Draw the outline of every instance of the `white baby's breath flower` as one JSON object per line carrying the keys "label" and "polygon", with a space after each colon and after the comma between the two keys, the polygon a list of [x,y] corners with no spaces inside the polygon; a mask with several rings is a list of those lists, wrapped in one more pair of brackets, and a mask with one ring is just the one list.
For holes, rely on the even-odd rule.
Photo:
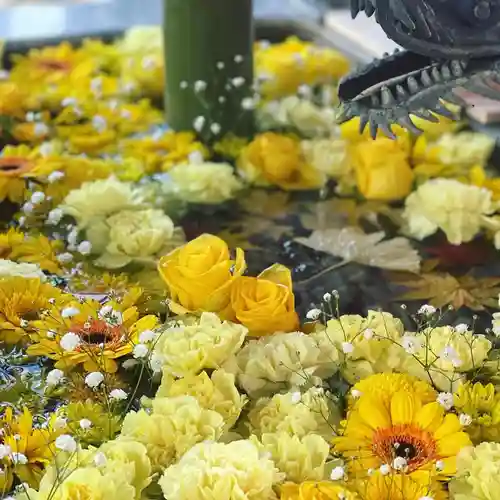
{"label": "white baby's breath flower", "polygon": [[66,252],[59,254],[57,257],[58,262],[62,263],[60,264],[65,264],[71,262],[73,259],[74,258],[72,254],[68,252]]}
{"label": "white baby's breath flower", "polygon": [[12,452],[9,457],[15,465],[24,465],[28,463],[28,460],[25,454],[18,452]]}
{"label": "white baby's breath flower", "polygon": [[124,390],[120,389],[114,389],[109,393],[109,397],[110,399],[118,401],[127,399],[127,394]]}
{"label": "white baby's breath flower", "polygon": [[62,337],[60,341],[60,345],[64,351],[70,352],[75,350],[80,344],[81,342],[81,338],[77,334],[72,332],[68,332]]}
{"label": "white baby's breath flower", "polygon": [[448,392],[440,392],[437,397],[437,402],[446,410],[450,410],[453,406],[454,403],[453,398],[453,394]]}
{"label": "white baby's breath flower", "polygon": [[149,349],[147,345],[141,343],[134,346],[133,353],[134,358],[139,359],[144,358],[148,355],[149,351]]}
{"label": "white baby's breath flower", "polygon": [[47,217],[46,222],[49,225],[57,225],[61,220],[63,216],[63,210],[59,208],[55,208],[49,212]]}
{"label": "white baby's breath flower", "polygon": [[464,426],[468,426],[472,424],[472,418],[470,415],[463,413],[459,415],[459,420],[461,425]]}
{"label": "white baby's breath flower", "polygon": [[81,429],[86,430],[90,429],[92,426],[92,422],[88,419],[84,418],[79,421],[79,424]]}
{"label": "white baby's breath flower", "polygon": [[134,359],[127,359],[129,360],[125,360],[122,364],[123,368],[127,370],[134,368],[138,363],[138,361]]}
{"label": "white baby's breath flower", "polygon": [[291,402],[295,404],[297,404],[301,401],[302,397],[302,396],[300,392],[293,392],[291,396]]}
{"label": "white baby's breath flower", "polygon": [[354,350],[354,346],[352,343],[348,342],[342,342],[342,351],[346,354],[352,353]]}
{"label": "white baby's breath flower", "polygon": [[205,117],[200,115],[201,116],[196,117],[193,122],[193,127],[196,132],[200,132],[202,131],[204,127],[206,122],[206,118]]}
{"label": "white baby's breath flower", "polygon": [[391,467],[387,464],[383,464],[379,469],[381,474],[385,476],[386,475],[388,475],[391,471]]}
{"label": "white baby's breath flower", "polygon": [[97,452],[95,455],[93,460],[96,467],[102,467],[107,464],[107,459],[103,452]]}
{"label": "white baby's breath flower", "polygon": [[441,460],[437,460],[435,464],[436,469],[437,471],[441,471],[444,470],[445,466],[444,462]]}
{"label": "white baby's breath flower", "polygon": [[194,90],[196,93],[203,92],[207,87],[207,82],[201,80],[197,80],[194,84]]}
{"label": "white baby's breath flower", "polygon": [[313,321],[318,319],[320,316],[322,311],[319,309],[316,308],[309,310],[306,315],[307,319],[313,320]]}
{"label": "white baby's breath flower", "polygon": [[83,241],[78,244],[77,250],[80,254],[84,255],[88,255],[91,253],[92,249],[92,244],[88,241]]}
{"label": "white baby's breath flower", "polygon": [[40,191],[36,191],[38,192],[33,193],[30,199],[31,203],[32,203],[35,205],[36,205],[43,202],[44,201],[46,197],[44,193]]}
{"label": "white baby's breath flower", "polygon": [[434,306],[427,304],[423,304],[418,311],[418,314],[428,316],[432,315],[436,313],[436,309]]}
{"label": "white baby's breath flower", "polygon": [[342,466],[338,466],[334,468],[333,468],[330,474],[330,478],[332,481],[336,481],[343,480],[345,476],[345,471],[343,467]]}
{"label": "white baby's breath flower", "polygon": [[404,335],[401,339],[401,344],[404,350],[409,354],[415,354],[422,346],[421,340],[418,338],[412,335]]}
{"label": "white baby's breath flower", "polygon": [[77,444],[74,438],[68,434],[64,434],[57,437],[55,443],[56,448],[62,451],[73,453],[77,450]]}
{"label": "white baby's breath flower", "polygon": [[80,310],[78,308],[74,307],[66,307],[68,308],[64,308],[61,312],[61,316],[64,318],[70,318],[75,316],[79,314],[80,312]]}
{"label": "white baby's breath flower", "polygon": [[370,328],[368,328],[364,330],[363,335],[366,340],[370,340],[372,339],[374,335],[374,331]]}
{"label": "white baby's breath flower", "polygon": [[356,389],[352,389],[351,392],[351,396],[356,399],[357,399],[362,396],[362,392]]}
{"label": "white baby's breath flower", "polygon": [[396,470],[403,470],[405,469],[407,465],[407,460],[403,457],[399,457],[399,456],[395,458],[393,462],[393,468]]}
{"label": "white baby's breath flower", "polygon": [[462,323],[455,326],[454,328],[456,332],[462,334],[466,333],[469,329],[469,326],[466,324]]}
{"label": "white baby's breath flower", "polygon": [[152,330],[144,330],[139,336],[139,341],[144,344],[147,343],[152,342],[157,336],[157,334]]}
{"label": "white baby's breath flower", "polygon": [[104,375],[100,372],[90,372],[85,378],[85,383],[88,387],[93,388],[97,388],[104,380]]}
{"label": "white baby's breath flower", "polygon": [[2,444],[0,444],[0,460],[2,460],[11,454],[12,451],[10,446]]}
{"label": "white baby's breath flower", "polygon": [[46,382],[48,386],[56,386],[61,383],[64,377],[64,373],[62,370],[58,369],[52,369],[47,375]]}

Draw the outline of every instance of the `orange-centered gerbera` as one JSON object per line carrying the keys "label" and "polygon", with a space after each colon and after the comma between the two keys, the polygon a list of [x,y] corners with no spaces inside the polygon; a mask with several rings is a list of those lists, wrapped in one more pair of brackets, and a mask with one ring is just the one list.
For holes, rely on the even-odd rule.
{"label": "orange-centered gerbera", "polygon": [[393,471],[411,474],[423,471],[433,471],[445,476],[452,475],[456,469],[456,455],[462,448],[471,444],[469,437],[463,430],[457,415],[445,412],[444,408],[437,402],[424,403],[420,394],[402,390],[396,391],[385,401],[373,396],[367,386],[367,391],[362,395],[347,416],[347,420],[343,422],[341,436],[334,439],[334,449],[350,462],[350,470],[359,475],[365,475],[369,469],[376,470],[383,466]]}

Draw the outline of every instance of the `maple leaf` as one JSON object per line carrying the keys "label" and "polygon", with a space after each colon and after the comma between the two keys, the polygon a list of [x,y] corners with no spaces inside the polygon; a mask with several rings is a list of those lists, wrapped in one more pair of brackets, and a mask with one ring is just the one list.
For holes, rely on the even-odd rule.
{"label": "maple leaf", "polygon": [[457,277],[448,273],[430,272],[419,275],[411,273],[389,273],[389,277],[393,283],[406,287],[408,291],[398,296],[397,300],[403,301],[408,300],[425,300],[438,309],[451,304],[456,310],[463,306],[478,311],[483,310],[487,307],[497,308],[500,291],[500,277],[476,278],[469,274]]}
{"label": "maple leaf", "polygon": [[355,227],[347,227],[340,229],[334,228],[314,231],[308,238],[296,238],[295,241],[318,251],[324,252],[342,258],[344,263],[355,262],[374,267],[391,270],[410,270],[417,273],[420,268],[420,257],[418,253],[411,245],[409,240],[401,237],[385,240],[385,232],[379,232],[367,234]]}

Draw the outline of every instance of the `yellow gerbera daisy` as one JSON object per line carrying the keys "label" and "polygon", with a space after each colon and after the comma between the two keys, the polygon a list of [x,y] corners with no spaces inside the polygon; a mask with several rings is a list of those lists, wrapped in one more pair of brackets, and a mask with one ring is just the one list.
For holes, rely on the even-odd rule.
{"label": "yellow gerbera daisy", "polygon": [[35,160],[39,153],[22,144],[21,146],[7,146],[2,150],[0,158],[0,201],[8,199],[14,203],[23,203],[26,192],[26,182],[24,178],[35,166]]}
{"label": "yellow gerbera daisy", "polygon": [[33,322],[41,317],[43,312],[53,304],[61,305],[71,297],[64,294],[57,288],[47,283],[43,283],[37,278],[7,277],[0,279],[0,340],[9,344],[14,344],[20,341],[33,330]]}
{"label": "yellow gerbera daisy", "polygon": [[440,461],[440,473],[444,476],[451,476],[456,471],[456,455],[464,447],[472,444],[468,436],[464,431],[457,415],[446,412],[438,402],[425,403],[418,393],[411,393],[404,390],[398,390],[393,393],[388,404],[368,392],[361,396],[354,409],[349,412],[346,420],[342,424],[343,429],[340,436],[334,439],[334,448],[336,452],[341,453],[350,464],[352,471],[359,474],[370,469],[377,469],[384,465],[390,467],[401,468],[410,473],[419,470],[433,470],[437,461]]}
{"label": "yellow gerbera daisy", "polygon": [[53,274],[60,274],[62,271],[56,254],[64,248],[62,241],[56,240],[49,240],[46,236],[42,235],[30,236],[17,229],[12,228],[5,232],[0,234],[0,258],[7,259],[18,262],[25,262],[39,265],[41,269]]}
{"label": "yellow gerbera daisy", "polygon": [[349,490],[341,484],[328,481],[322,481],[318,482],[312,481],[307,481],[300,484],[290,483],[283,484],[280,489],[280,500],[336,500],[340,499],[347,500],[354,500],[359,499],[357,495]]}
{"label": "yellow gerbera daisy", "polygon": [[0,421],[0,427],[2,431],[1,443],[10,448],[11,454],[4,459],[4,466],[11,479],[13,475],[17,476],[21,482],[27,482],[30,487],[37,488],[46,466],[52,462],[56,453],[54,444],[57,436],[64,432],[64,428],[54,429],[55,415],[48,421],[45,427],[36,428],[33,423],[33,416],[26,406],[20,414],[14,415],[12,408],[8,406]]}
{"label": "yellow gerbera daisy", "polygon": [[168,131],[159,137],[153,137],[135,138],[124,140],[122,144],[122,151],[124,155],[142,160],[146,167],[146,172],[151,173],[162,171],[167,171],[174,165],[187,162],[191,153],[199,152],[204,159],[208,159],[209,155],[208,151],[202,143],[198,141],[193,133],[189,132],[180,132]]}
{"label": "yellow gerbera daisy", "polygon": [[126,296],[122,301],[108,300],[104,304],[89,298],[72,301],[63,308],[51,307],[45,318],[33,324],[37,333],[32,336],[34,342],[27,350],[29,355],[46,356],[56,361],[55,367],[66,371],[82,363],[86,371],[102,371],[113,373],[119,369],[115,359],[128,355],[133,351],[135,345],[139,343],[140,334],[145,331],[152,330],[158,325],[158,318],[150,314],[139,319],[138,307],[130,306]]}
{"label": "yellow gerbera daisy", "polygon": [[353,386],[350,393],[349,402],[351,406],[356,400],[356,399],[364,394],[370,394],[388,409],[390,408],[390,404],[393,394],[398,391],[403,391],[416,394],[424,404],[436,401],[437,393],[429,384],[416,378],[406,374],[388,373],[381,373],[372,375],[360,381]]}
{"label": "yellow gerbera daisy", "polygon": [[432,479],[428,473],[415,473],[410,475],[400,474],[396,474],[382,475],[379,471],[365,480],[356,483],[356,488],[359,494],[360,499],[365,500],[418,500],[430,498],[433,500],[445,500],[449,497],[441,485],[436,481]]}

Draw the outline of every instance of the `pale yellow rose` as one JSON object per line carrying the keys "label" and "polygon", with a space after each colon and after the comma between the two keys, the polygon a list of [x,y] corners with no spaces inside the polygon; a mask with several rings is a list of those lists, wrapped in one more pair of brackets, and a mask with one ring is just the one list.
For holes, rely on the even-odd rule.
{"label": "pale yellow rose", "polygon": [[174,195],[181,200],[192,203],[209,204],[220,204],[235,197],[236,193],[243,188],[243,184],[234,174],[234,170],[231,165],[223,163],[204,163],[200,164],[181,164],[174,167],[169,171],[169,176],[173,183],[171,188]]}
{"label": "pale yellow rose", "polygon": [[329,177],[336,179],[347,175],[351,173],[352,166],[348,158],[346,141],[339,138],[330,138],[328,139],[319,139],[306,141],[302,141],[301,146],[307,162],[311,164],[316,169],[324,173]]}
{"label": "pale yellow rose", "polygon": [[322,437],[315,434],[311,434],[301,437],[284,432],[277,433],[269,433],[261,435],[261,441],[263,450],[269,452],[278,469],[286,475],[286,480],[298,483],[307,480],[322,480],[325,474],[325,467],[326,461],[329,455],[330,447],[329,443]]}
{"label": "pale yellow rose", "polygon": [[112,177],[107,179],[83,183],[79,189],[72,190],[66,197],[60,207],[64,213],[76,219],[79,228],[83,229],[91,224],[94,220],[106,217],[118,211],[127,209],[136,208],[141,205],[142,200],[139,190],[133,188],[131,184],[118,181],[118,180]]}
{"label": "pale yellow rose", "polygon": [[271,459],[260,453],[259,446],[248,440],[239,440],[227,444],[210,442],[197,444],[182,457],[178,463],[167,468],[159,482],[165,497],[171,500],[205,500],[209,499],[242,500],[276,500],[273,488],[282,478]]}
{"label": "pale yellow rose", "polygon": [[6,259],[0,259],[0,278],[9,277],[37,278],[41,281],[45,282],[47,278],[46,276],[40,268],[38,264],[24,263],[21,262],[19,263]]}
{"label": "pale yellow rose", "polygon": [[167,373],[164,373],[160,386],[155,397],[173,397],[187,395],[195,397],[203,408],[213,410],[220,414],[223,418],[225,423],[224,427],[227,431],[236,423],[247,400],[245,396],[240,395],[235,385],[235,378],[233,374],[228,373],[223,370],[214,370],[210,376],[204,371],[197,375],[193,374],[189,374],[181,379],[176,379]]}
{"label": "pale yellow rose", "polygon": [[305,136],[313,138],[319,136],[329,135],[336,129],[335,115],[332,107],[321,107],[315,104],[311,100],[295,96],[290,96],[280,100],[268,102],[259,107],[256,112],[256,117],[260,130],[272,130],[287,127],[296,130]]}
{"label": "pale yellow rose", "polygon": [[123,422],[122,432],[119,439],[136,441],[142,443],[146,448],[153,470],[157,472],[162,470],[180,457],[197,443],[207,440],[217,440],[222,433],[224,424],[222,416],[214,411],[202,408],[196,399],[190,396],[181,396],[173,398],[155,398],[152,402],[152,412],[148,413],[144,410],[132,411],[127,414]]}
{"label": "pale yellow rose", "polygon": [[379,138],[375,140],[360,141],[349,148],[349,160],[354,171],[358,190],[367,200],[377,200],[390,201],[402,199],[410,193],[413,185],[414,177],[407,152],[400,146],[399,142],[386,138]]}
{"label": "pale yellow rose", "polygon": [[479,233],[484,222],[484,216],[492,214],[495,210],[492,200],[492,195],[489,190],[464,184],[453,179],[432,179],[419,186],[405,201],[405,209],[403,215],[407,225],[406,231],[412,237],[421,240],[441,230],[445,233],[448,240],[451,244],[456,245],[471,241]]}
{"label": "pale yellow rose", "polygon": [[153,362],[158,369],[163,369],[164,374],[180,377],[198,373],[204,369],[217,369],[241,348],[247,332],[244,326],[226,321],[222,322],[214,313],[203,313],[200,318],[195,321],[186,321],[182,324],[166,328],[155,343],[153,351]]}
{"label": "pale yellow rose", "polygon": [[249,183],[261,186],[270,186],[274,185],[286,190],[296,190],[319,189],[326,183],[326,176],[307,162],[302,152],[299,139],[270,132],[266,132],[255,137],[253,141],[243,149],[237,163],[237,167],[240,173]]}
{"label": "pale yellow rose", "polygon": [[161,276],[166,284],[170,294],[170,307],[173,312],[180,314],[188,312],[216,312],[222,319],[234,319],[234,314],[231,307],[230,299],[231,288],[236,278],[242,275],[246,268],[244,254],[241,249],[236,249],[236,254],[234,260],[230,256],[228,246],[223,240],[213,235],[204,234],[178,248],[160,259],[158,268]]}
{"label": "pale yellow rose", "polygon": [[257,278],[242,276],[235,279],[231,291],[231,305],[237,321],[247,327],[252,336],[270,335],[279,332],[289,332],[299,329],[299,319],[295,309],[295,301],[292,286],[291,271],[287,268],[279,264],[275,264],[261,273]]}
{"label": "pale yellow rose", "polygon": [[93,252],[101,254],[94,262],[99,266],[111,269],[117,269],[125,266],[135,261],[139,262],[151,262],[158,255],[162,255],[174,248],[182,241],[182,237],[178,230],[176,233],[172,220],[160,209],[145,209],[143,210],[122,210],[98,222],[86,230],[86,238],[92,245]]}
{"label": "pale yellow rose", "polygon": [[253,398],[271,394],[283,389],[295,389],[302,386],[307,386],[316,380],[329,378],[337,372],[339,363],[339,356],[337,348],[331,340],[322,337],[320,333],[314,333],[307,335],[301,332],[292,332],[272,335],[249,341],[241,350],[224,365],[225,369],[237,375],[239,385]]}

